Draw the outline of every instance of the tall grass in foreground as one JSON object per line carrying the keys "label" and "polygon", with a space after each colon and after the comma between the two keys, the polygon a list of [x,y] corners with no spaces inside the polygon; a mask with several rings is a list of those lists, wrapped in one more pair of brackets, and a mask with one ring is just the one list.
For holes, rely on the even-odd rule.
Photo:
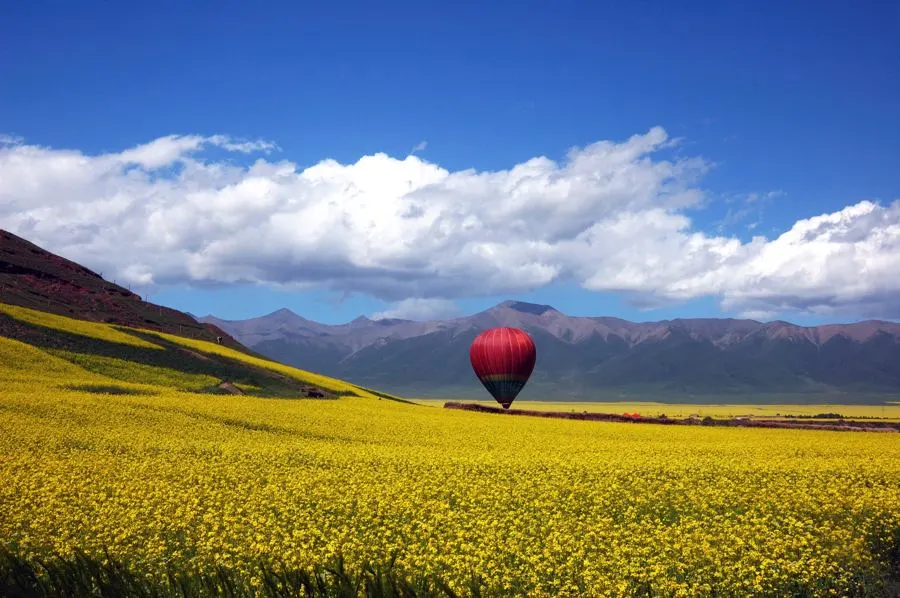
{"label": "tall grass in foreground", "polygon": [[[6,549],[0,549],[0,596],[12,598],[39,596],[44,597],[114,597],[133,596],[149,598],[177,596],[188,598],[212,596],[223,597],[348,597],[401,597],[408,598],[434,596],[453,598],[459,595],[441,580],[433,577],[409,579],[397,574],[391,566],[366,566],[358,573],[349,572],[341,558],[329,565],[315,567],[312,572],[279,568],[263,563],[257,565],[252,579],[220,566],[215,572],[198,573],[170,570],[164,581],[144,575],[109,557],[100,561],[81,552],[66,558],[58,556],[44,559],[27,560]],[[474,576],[464,596],[481,596],[485,588],[479,578]]]}
{"label": "tall grass in foreground", "polygon": [[[11,598],[50,597],[78,598],[83,597],[116,598],[130,596],[145,598],[179,597],[194,598],[213,596],[227,598],[260,597],[292,597],[373,598],[466,597],[526,595],[525,590],[514,585],[490,586],[479,576],[473,574],[467,587],[459,594],[437,576],[422,576],[411,579],[395,571],[392,565],[380,566],[365,565],[359,572],[351,572],[340,557],[327,566],[316,566],[310,571],[273,566],[263,562],[257,563],[249,577],[222,566],[211,572],[199,573],[170,569],[164,579],[144,574],[113,558],[95,559],[80,551],[68,557],[59,556],[28,560],[7,549],[0,548],[0,596]],[[884,577],[859,577],[844,597],[894,597],[900,595],[900,579],[897,575],[897,545],[893,547],[893,567]],[[834,588],[808,586],[798,582],[783,596],[806,597],[834,595]],[[636,597],[667,596],[654,590],[651,584],[636,582],[620,595]],[[710,596],[730,595],[727,591],[721,594],[713,588]]]}

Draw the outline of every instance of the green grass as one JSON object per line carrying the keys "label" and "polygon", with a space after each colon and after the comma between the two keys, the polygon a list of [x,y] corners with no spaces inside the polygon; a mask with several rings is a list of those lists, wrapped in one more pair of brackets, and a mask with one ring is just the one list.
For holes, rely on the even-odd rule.
{"label": "green grass", "polygon": [[117,395],[151,395],[155,393],[151,390],[141,389],[118,385],[102,384],[69,384],[62,387],[68,390],[93,393],[94,394]]}
{"label": "green grass", "polygon": [[[340,556],[330,563],[303,569],[292,569],[281,564],[259,560],[241,572],[220,566],[213,572],[199,572],[171,567],[163,579],[146,574],[132,564],[106,556],[101,559],[93,558],[78,550],[67,556],[54,555],[24,558],[11,548],[0,548],[0,595],[12,598],[35,596],[77,598],[135,596],[145,598],[203,598],[208,597],[249,598],[284,598],[297,596],[339,598],[415,598],[438,597],[455,598],[459,596],[440,577],[432,575],[409,578],[395,571],[393,562],[363,566],[359,572],[349,572]],[[852,596],[890,597],[900,595],[900,530],[894,530],[893,534],[873,544],[872,548],[883,560],[885,567],[878,572],[858,577],[853,584]],[[482,596],[521,595],[516,586],[490,587],[477,573],[473,573],[463,596],[478,598]],[[649,586],[636,584],[627,595],[649,597],[654,595]],[[797,581],[794,596],[814,596],[810,588]]]}
{"label": "green grass", "polygon": [[[142,331],[123,328],[115,330],[110,325],[92,324],[113,334],[100,333],[89,335],[71,331],[78,326],[66,321],[71,319],[56,315],[52,321],[43,321],[29,313],[26,319],[0,311],[0,329],[15,337],[0,347],[0,378],[11,380],[25,377],[33,377],[34,373],[47,373],[51,379],[116,381],[158,386],[195,392],[219,392],[216,387],[223,381],[244,385],[244,392],[251,395],[284,398],[302,398],[301,387],[305,384],[317,384],[320,380],[312,373],[307,380],[299,370],[230,350],[227,354],[202,351],[215,343],[201,343],[196,348],[186,339],[171,336],[164,338]],[[359,394],[352,385],[335,380],[334,384],[320,385],[328,391],[333,385],[341,395]],[[118,343],[117,335],[133,338],[134,343]]]}
{"label": "green grass", "polygon": [[364,391],[383,399],[404,403],[409,404],[417,404],[416,402],[406,399],[387,393],[382,392],[365,387],[361,386],[357,386],[357,388]]}
{"label": "green grass", "polygon": [[117,329],[111,325],[92,322],[57,315],[12,305],[0,303],[0,314],[4,314],[19,321],[92,339],[105,341],[120,344],[159,350],[159,346]]}
{"label": "green grass", "polygon": [[[145,598],[168,597],[194,598],[220,596],[235,598],[290,597],[294,596],[348,598],[362,596],[374,598],[409,598],[439,596],[456,598],[457,594],[438,578],[428,577],[409,579],[395,573],[392,564],[364,567],[361,573],[349,573],[340,557],[330,564],[315,566],[309,570],[289,569],[266,562],[255,563],[250,576],[222,567],[214,573],[197,573],[174,569],[169,572],[165,581],[152,581],[128,564],[110,558],[96,559],[79,552],[67,557],[54,556],[47,558],[26,559],[9,550],[0,550],[0,595],[12,597],[41,596],[63,596],[67,598],[136,596]],[[488,590],[478,577],[474,576],[465,596],[477,597]]]}
{"label": "green grass", "polygon": [[147,330],[85,321],[0,303],[0,331],[9,338],[0,338],[0,377],[9,384],[22,382],[39,372],[51,379],[106,385],[117,382],[133,385],[168,388],[187,392],[221,394],[220,384],[228,381],[247,395],[272,398],[305,399],[304,386],[316,386],[332,397],[366,397],[408,402],[400,397],[360,387],[344,381],[302,370],[214,343]]}
{"label": "green grass", "polygon": [[118,358],[86,353],[78,353],[70,351],[53,350],[47,352],[75,364],[86,370],[111,378],[128,382],[168,387],[191,392],[213,392],[219,383],[219,379],[207,374],[186,372],[164,367],[156,366]]}
{"label": "green grass", "polygon": [[338,379],[325,376],[243,353],[225,346],[205,341],[185,338],[161,332],[153,331],[149,334],[186,349],[191,349],[206,355],[222,358],[248,366],[262,367],[298,382],[316,386],[340,396],[357,396],[370,393],[355,385]]}
{"label": "green grass", "polygon": [[0,337],[0,380],[9,381],[20,378],[31,378],[38,372],[48,379],[96,379],[97,377],[68,361],[54,356],[31,345],[14,339]]}

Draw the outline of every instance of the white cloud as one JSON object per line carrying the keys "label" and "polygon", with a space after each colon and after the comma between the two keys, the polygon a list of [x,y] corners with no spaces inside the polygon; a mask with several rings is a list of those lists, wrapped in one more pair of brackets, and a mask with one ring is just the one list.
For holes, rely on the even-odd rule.
{"label": "white cloud", "polygon": [[772,240],[758,235],[749,242],[697,230],[688,213],[705,208],[700,181],[711,165],[701,158],[662,159],[658,151],[674,144],[661,127],[621,141],[603,141],[572,150],[562,163],[538,156],[504,171],[448,171],[413,154],[401,160],[377,153],[346,165],[327,159],[303,170],[291,161],[260,158],[247,166],[203,158],[205,148],[247,153],[278,150],[271,142],[233,140],[225,136],[168,136],[116,153],[89,155],[79,151],[34,146],[14,137],[0,137],[0,226],[119,280],[136,285],[221,284],[248,282],[371,293],[388,301],[422,297],[396,309],[438,309],[443,304],[420,301],[523,292],[560,280],[575,281],[590,289],[623,292],[648,304],[715,294],[729,310],[762,313],[795,309],[819,313],[857,310],[880,317],[900,316],[900,201],[886,206],[865,201],[836,212],[798,221],[789,231]]}
{"label": "white cloud", "polygon": [[20,136],[9,134],[0,134],[0,145],[18,145],[23,144],[25,140]]}
{"label": "white cloud", "polygon": [[206,139],[211,145],[216,145],[230,151],[245,153],[258,152],[269,153],[274,150],[281,150],[274,142],[262,140],[249,141],[232,140],[230,137],[222,135],[215,135]]}
{"label": "white cloud", "polygon": [[454,301],[445,299],[408,298],[398,302],[391,308],[371,315],[374,320],[395,318],[422,321],[445,319],[460,315],[461,311]]}
{"label": "white cloud", "polygon": [[428,145],[427,140],[423,140],[411,149],[410,155],[426,150]]}

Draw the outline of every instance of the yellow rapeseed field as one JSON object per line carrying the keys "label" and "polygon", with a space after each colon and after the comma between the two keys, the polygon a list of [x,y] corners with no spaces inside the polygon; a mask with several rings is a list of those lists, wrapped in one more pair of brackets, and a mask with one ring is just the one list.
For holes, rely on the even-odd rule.
{"label": "yellow rapeseed field", "polygon": [[[145,384],[148,395],[108,395],[69,389],[69,380],[99,381],[105,378],[15,341],[2,341],[0,349],[0,501],[0,539],[27,556],[81,549],[102,557],[105,551],[155,575],[173,566],[200,572],[221,564],[254,576],[250,563],[261,557],[304,569],[344,554],[350,567],[394,559],[403,572],[439,575],[460,591],[474,573],[495,587],[536,595],[602,596],[648,589],[659,595],[780,595],[803,590],[818,595],[846,595],[858,580],[879,575],[886,549],[900,538],[900,434],[614,424],[487,415],[383,400],[368,394],[336,400],[299,400],[193,394]],[[24,356],[18,363],[10,356],[14,350]]]}
{"label": "yellow rapeseed field", "polygon": [[338,380],[289,366],[244,354],[228,347],[196,339],[190,339],[169,334],[153,331],[154,335],[187,347],[237,360],[250,365],[265,367],[277,372],[336,392],[349,391],[361,395],[372,396],[368,391],[357,386]]}
{"label": "yellow rapeseed field", "polygon": [[[618,414],[625,413],[638,413],[644,416],[653,417],[664,414],[672,418],[686,418],[692,416],[724,418],[745,416],[771,418],[790,416],[812,416],[817,414],[838,413],[848,418],[874,418],[891,421],[900,421],[900,403],[881,405],[843,404],[763,404],[759,405],[737,404],[691,404],[629,401],[606,402],[523,401],[517,399],[512,408],[516,409],[561,412],[593,412]],[[419,403],[441,406],[446,400],[426,399],[415,399]],[[491,399],[478,402],[487,406],[496,407],[497,403]]]}
{"label": "yellow rapeseed field", "polygon": [[18,306],[0,303],[0,313],[28,323],[44,327],[63,330],[67,332],[84,336],[132,346],[154,349],[159,349],[160,347],[137,337],[118,330],[114,327],[109,325],[75,319]]}

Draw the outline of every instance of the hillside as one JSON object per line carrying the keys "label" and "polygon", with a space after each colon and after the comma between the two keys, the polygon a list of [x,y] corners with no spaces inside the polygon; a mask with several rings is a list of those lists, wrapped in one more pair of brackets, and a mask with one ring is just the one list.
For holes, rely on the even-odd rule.
{"label": "hillside", "polygon": [[342,396],[398,398],[349,384],[343,381],[271,361],[251,351],[215,325],[201,322],[179,311],[149,303],[127,289],[104,280],[99,274],[5,231],[0,231],[0,381],[6,384],[38,378],[55,388],[92,388],[104,393],[154,393],[162,390],[194,393],[231,394],[299,398],[318,393],[327,399]]}
{"label": "hillside", "polygon": [[306,398],[311,390],[318,391],[323,399],[350,397],[401,399],[339,380],[274,362],[214,343],[158,332],[90,322],[0,303],[0,385],[40,379],[47,388],[93,390],[105,394],[153,394],[172,391],[206,394],[240,394],[267,397]]}
{"label": "hillside", "polygon": [[105,280],[98,274],[76,263],[49,252],[26,240],[4,230],[0,230],[0,303],[19,306],[94,322],[144,328],[213,342],[220,336],[224,345],[243,351],[248,350],[227,333],[210,324],[201,323],[192,317],[177,310],[143,301],[141,297],[125,288]]}
{"label": "hillside", "polygon": [[538,362],[531,380],[520,396],[522,400],[613,398],[617,397],[715,401],[722,395],[732,395],[729,400],[772,402],[790,397],[791,401],[877,402],[900,393],[900,323],[880,321],[805,327],[781,321],[768,323],[736,319],[683,319],[637,323],[616,318],[568,316],[549,306],[509,301],[471,316],[444,321],[372,320],[363,317],[342,325],[326,325],[311,321],[286,310],[244,321],[226,321],[208,315],[200,320],[221,327],[258,352],[278,360],[408,396],[435,397],[482,397],[484,392],[473,375],[468,360],[468,346],[479,332],[494,325],[520,326],[534,336],[538,349]]}

